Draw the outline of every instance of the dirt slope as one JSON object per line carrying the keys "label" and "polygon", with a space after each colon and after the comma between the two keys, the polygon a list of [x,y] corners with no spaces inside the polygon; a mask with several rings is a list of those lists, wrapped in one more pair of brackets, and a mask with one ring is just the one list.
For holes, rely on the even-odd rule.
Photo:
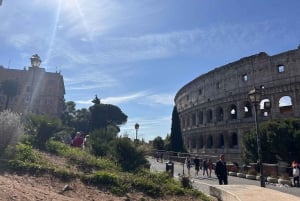
{"label": "dirt slope", "polygon": [[[57,179],[50,176],[36,177],[25,175],[20,176],[15,174],[13,175],[5,173],[5,174],[0,175],[0,201],[143,201],[141,200],[150,201],[192,201],[196,199],[189,197],[168,197],[156,199],[145,196],[140,193],[132,193],[122,197],[115,196],[107,192],[101,191],[95,187],[84,185],[80,180],[74,180],[70,182],[63,182]],[[63,192],[64,188],[68,189]]]}
{"label": "dirt slope", "polygon": [[[37,177],[25,174],[23,175],[11,174],[6,172],[0,171],[0,201],[192,201],[197,199],[188,196],[186,197],[168,197],[156,199],[146,196],[141,193],[129,193],[125,196],[119,197],[107,192],[101,190],[96,187],[86,185],[78,179],[72,180],[68,182],[64,182],[59,179],[47,174],[42,176]],[[65,159],[48,153],[39,152],[39,154],[50,163],[62,167],[69,166]],[[78,171],[75,167],[73,171]]]}
{"label": "dirt slope", "polygon": [[[49,176],[38,177],[34,177],[26,175],[19,176],[15,175],[4,174],[0,176],[0,200],[6,201],[10,200],[19,201],[31,201],[52,200],[59,201],[92,200],[103,200],[120,201],[125,199],[123,198],[114,196],[110,194],[99,191],[96,187],[89,187],[82,184],[79,180],[75,180],[69,183],[64,183],[57,179],[53,178]],[[63,192],[64,188],[68,189]]]}

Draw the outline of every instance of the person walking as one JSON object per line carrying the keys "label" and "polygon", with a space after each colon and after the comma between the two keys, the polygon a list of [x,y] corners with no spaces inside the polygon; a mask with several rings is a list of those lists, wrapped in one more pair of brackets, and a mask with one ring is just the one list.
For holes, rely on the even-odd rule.
{"label": "person walking", "polygon": [[82,147],[82,146],[84,139],[81,134],[82,133],[78,132],[77,133],[74,139],[73,138],[72,146],[77,147]]}
{"label": "person walking", "polygon": [[206,172],[207,178],[209,176],[208,171],[208,162],[206,158],[203,162],[202,166],[203,168],[203,175],[204,177]]}
{"label": "person walking", "polygon": [[210,158],[207,163],[209,173],[209,177],[211,177],[211,173],[213,168],[213,164]]}
{"label": "person walking", "polygon": [[200,168],[200,160],[198,156],[194,159],[195,171],[195,176],[198,177],[198,175]]}
{"label": "person walking", "polygon": [[225,155],[223,154],[219,156],[221,157],[220,158],[218,162],[216,163],[216,167],[215,172],[219,181],[219,184],[222,185],[227,185],[228,183],[228,179],[227,168],[225,160]]}
{"label": "person walking", "polygon": [[191,165],[191,161],[190,157],[186,157],[186,158],[185,162],[187,167],[188,173],[189,178],[190,176],[190,171]]}
{"label": "person walking", "polygon": [[293,181],[294,187],[299,187],[299,167],[300,166],[297,165],[293,166],[293,173],[292,171],[293,175]]}

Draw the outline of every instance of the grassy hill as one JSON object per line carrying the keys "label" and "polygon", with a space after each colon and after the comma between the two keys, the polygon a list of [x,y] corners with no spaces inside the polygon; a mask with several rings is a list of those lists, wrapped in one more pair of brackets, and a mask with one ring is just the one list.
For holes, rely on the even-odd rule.
{"label": "grassy hill", "polygon": [[74,148],[59,142],[53,141],[48,141],[46,151],[41,151],[34,149],[28,145],[20,144],[15,147],[8,150],[1,162],[0,186],[5,186],[0,188],[1,198],[8,200],[47,200],[51,199],[60,201],[65,200],[91,200],[132,201],[155,200],[160,201],[169,200],[173,201],[178,200],[209,200],[209,198],[200,192],[189,188],[183,188],[180,182],[174,180],[164,173],[152,173],[147,169],[142,169],[132,172],[125,171],[114,162],[106,158],[98,158],[79,148]]}

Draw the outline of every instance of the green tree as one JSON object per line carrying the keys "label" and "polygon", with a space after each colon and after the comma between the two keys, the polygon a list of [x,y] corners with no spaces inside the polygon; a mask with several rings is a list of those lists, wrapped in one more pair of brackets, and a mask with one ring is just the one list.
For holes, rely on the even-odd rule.
{"label": "green tree", "polygon": [[61,117],[63,124],[70,126],[72,126],[72,122],[73,122],[76,115],[76,103],[73,101],[67,101],[69,102],[65,102],[65,111],[62,115]]}
{"label": "green tree", "polygon": [[62,129],[62,125],[60,119],[56,118],[51,118],[46,116],[40,115],[30,115],[27,119],[26,126],[25,126],[27,133],[29,136],[29,140],[32,145],[37,148],[41,149],[45,149],[45,145],[48,139],[49,140],[52,136],[53,138],[55,134]]}
{"label": "green tree", "polygon": [[88,133],[90,130],[89,124],[90,116],[90,112],[88,109],[84,108],[76,110],[76,103],[73,101],[69,101],[65,103],[66,107],[66,109],[64,113],[62,115],[61,119],[64,125],[66,125],[78,131],[83,131],[84,133]]}
{"label": "green tree", "polygon": [[[262,161],[269,163],[276,163],[281,160],[288,162],[295,160],[300,160],[300,148],[299,150],[300,142],[300,119],[293,119],[275,119],[265,122],[261,123],[259,127],[259,131],[261,135],[262,155]],[[244,136],[243,140],[244,148],[243,152],[243,156],[247,162],[252,162],[257,160],[257,149],[256,134],[254,130]]]}
{"label": "green tree", "polygon": [[170,147],[172,151],[179,152],[183,152],[185,151],[183,143],[181,130],[180,121],[178,113],[176,106],[174,106],[172,114],[172,121],[171,132],[170,139],[171,137],[170,143]]}
{"label": "green tree", "polygon": [[3,94],[6,95],[6,100],[5,109],[8,109],[9,102],[12,98],[18,94],[18,82],[15,80],[4,80],[1,85],[2,91],[3,89]]}
{"label": "green tree", "polygon": [[153,140],[153,148],[159,150],[164,150],[165,148],[164,140],[159,136],[157,137]]}
{"label": "green tree", "polygon": [[71,126],[77,130],[83,131],[85,133],[89,133],[90,131],[90,124],[89,126],[90,115],[91,115],[89,110],[85,108],[80,109],[76,110],[76,114],[75,117],[72,122]]}
{"label": "green tree", "polygon": [[90,109],[91,117],[91,128],[92,130],[102,128],[106,128],[107,126],[112,124],[116,126],[121,125],[127,122],[127,115],[124,114],[119,107],[109,104],[94,104],[93,106],[88,109]]}
{"label": "green tree", "polygon": [[170,134],[167,134],[166,138],[164,140],[165,149],[170,151],[171,149],[171,138]]}
{"label": "green tree", "polygon": [[114,127],[113,125],[110,125],[106,128],[108,129],[101,128],[103,129],[97,129],[91,132],[90,135],[90,142],[93,154],[103,157],[109,155],[112,151],[112,145],[111,145],[116,138],[119,131],[119,130]]}

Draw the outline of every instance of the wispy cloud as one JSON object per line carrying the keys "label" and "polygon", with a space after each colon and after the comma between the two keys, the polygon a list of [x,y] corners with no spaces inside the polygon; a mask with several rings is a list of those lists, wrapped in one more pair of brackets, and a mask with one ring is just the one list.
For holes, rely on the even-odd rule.
{"label": "wispy cloud", "polygon": [[172,94],[152,94],[154,95],[150,95],[146,97],[145,96],[145,101],[142,103],[145,104],[149,105],[149,104],[153,105],[157,104],[164,105],[174,105],[174,95]]}
{"label": "wispy cloud", "polygon": [[[116,97],[109,97],[101,99],[101,102],[105,104],[110,104],[117,105],[119,104],[128,102],[133,101],[137,99],[139,99],[146,96],[148,92],[146,91],[143,91],[139,92],[127,95]],[[86,104],[91,105],[91,101],[92,99],[88,100],[78,100],[74,102],[81,104]]]}
{"label": "wispy cloud", "polygon": [[[142,91],[135,93],[122,96],[114,97],[109,97],[101,99],[101,102],[107,104],[119,105],[120,104],[130,102],[135,102],[140,104],[152,106],[157,104],[162,105],[173,105],[173,99],[174,97],[170,94],[153,94],[148,90],[144,90],[146,91]],[[87,100],[80,100],[74,101],[80,104],[86,104],[90,105],[91,103],[91,99]]]}
{"label": "wispy cloud", "polygon": [[74,90],[81,90],[100,89],[117,86],[119,83],[116,78],[112,75],[107,74],[100,71],[96,71],[82,72],[81,71],[78,73],[69,74],[73,76],[67,77],[65,77],[66,86],[67,86],[69,90],[73,91]]}
{"label": "wispy cloud", "polygon": [[140,92],[139,92],[132,94],[124,96],[118,97],[110,97],[102,99],[103,104],[104,103],[115,104],[115,105],[127,102],[134,100],[139,99],[146,96],[148,92],[146,91],[142,91]]}

